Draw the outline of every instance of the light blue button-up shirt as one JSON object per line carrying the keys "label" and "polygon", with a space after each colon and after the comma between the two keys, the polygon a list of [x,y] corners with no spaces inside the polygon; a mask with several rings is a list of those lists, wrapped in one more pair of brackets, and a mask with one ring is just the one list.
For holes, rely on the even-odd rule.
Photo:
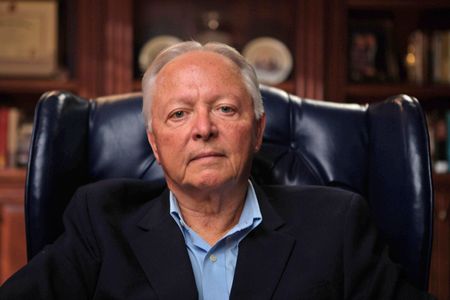
{"label": "light blue button-up shirt", "polygon": [[250,181],[243,209],[238,223],[212,247],[185,223],[179,209],[177,201],[173,193],[170,193],[170,213],[180,228],[183,234],[193,270],[200,300],[214,300],[229,299],[231,289],[238,255],[238,247],[241,240],[251,231],[262,222],[262,217],[256,195],[253,187]]}

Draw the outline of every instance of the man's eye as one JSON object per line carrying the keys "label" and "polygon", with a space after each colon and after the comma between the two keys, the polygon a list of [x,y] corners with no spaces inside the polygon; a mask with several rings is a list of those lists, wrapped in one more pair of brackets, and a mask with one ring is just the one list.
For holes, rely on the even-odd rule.
{"label": "man's eye", "polygon": [[178,111],[174,112],[171,116],[171,118],[180,119],[178,118],[183,118],[185,116],[185,112],[183,111]]}
{"label": "man's eye", "polygon": [[233,113],[234,111],[235,110],[231,107],[229,106],[222,106],[218,109],[220,109],[220,112],[227,114]]}

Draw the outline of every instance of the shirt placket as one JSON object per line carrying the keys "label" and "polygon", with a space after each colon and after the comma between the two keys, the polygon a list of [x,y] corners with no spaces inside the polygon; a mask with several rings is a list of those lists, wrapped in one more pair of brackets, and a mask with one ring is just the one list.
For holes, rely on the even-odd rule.
{"label": "shirt placket", "polygon": [[223,243],[219,242],[215,247],[211,248],[206,255],[203,262],[203,274],[202,279],[203,293],[205,300],[213,300],[228,299],[229,292],[227,288],[228,284],[227,285],[226,259],[225,252],[223,248]]}

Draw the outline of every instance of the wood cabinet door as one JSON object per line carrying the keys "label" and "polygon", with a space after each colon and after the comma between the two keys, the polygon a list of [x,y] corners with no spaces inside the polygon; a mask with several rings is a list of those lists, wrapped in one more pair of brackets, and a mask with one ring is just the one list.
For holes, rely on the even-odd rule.
{"label": "wood cabinet door", "polygon": [[0,216],[1,220],[0,227],[0,284],[2,283],[26,263],[25,227],[23,204],[8,203],[0,205]]}

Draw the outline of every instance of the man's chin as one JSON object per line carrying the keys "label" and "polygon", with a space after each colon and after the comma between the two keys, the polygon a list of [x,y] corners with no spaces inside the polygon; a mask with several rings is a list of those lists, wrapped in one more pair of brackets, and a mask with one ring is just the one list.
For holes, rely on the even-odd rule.
{"label": "man's chin", "polygon": [[189,185],[193,188],[201,190],[220,189],[221,189],[231,184],[231,180],[229,179],[221,178],[217,178],[213,176],[207,176],[200,178],[197,180],[192,180]]}
{"label": "man's chin", "polygon": [[210,172],[208,173],[201,173],[190,177],[189,181],[185,182],[185,187],[186,187],[192,190],[197,190],[203,192],[211,191],[211,192],[216,190],[219,191],[223,190],[224,191],[228,190],[229,188],[233,188],[238,187],[239,183],[234,176],[224,176],[224,174],[219,174]]}

